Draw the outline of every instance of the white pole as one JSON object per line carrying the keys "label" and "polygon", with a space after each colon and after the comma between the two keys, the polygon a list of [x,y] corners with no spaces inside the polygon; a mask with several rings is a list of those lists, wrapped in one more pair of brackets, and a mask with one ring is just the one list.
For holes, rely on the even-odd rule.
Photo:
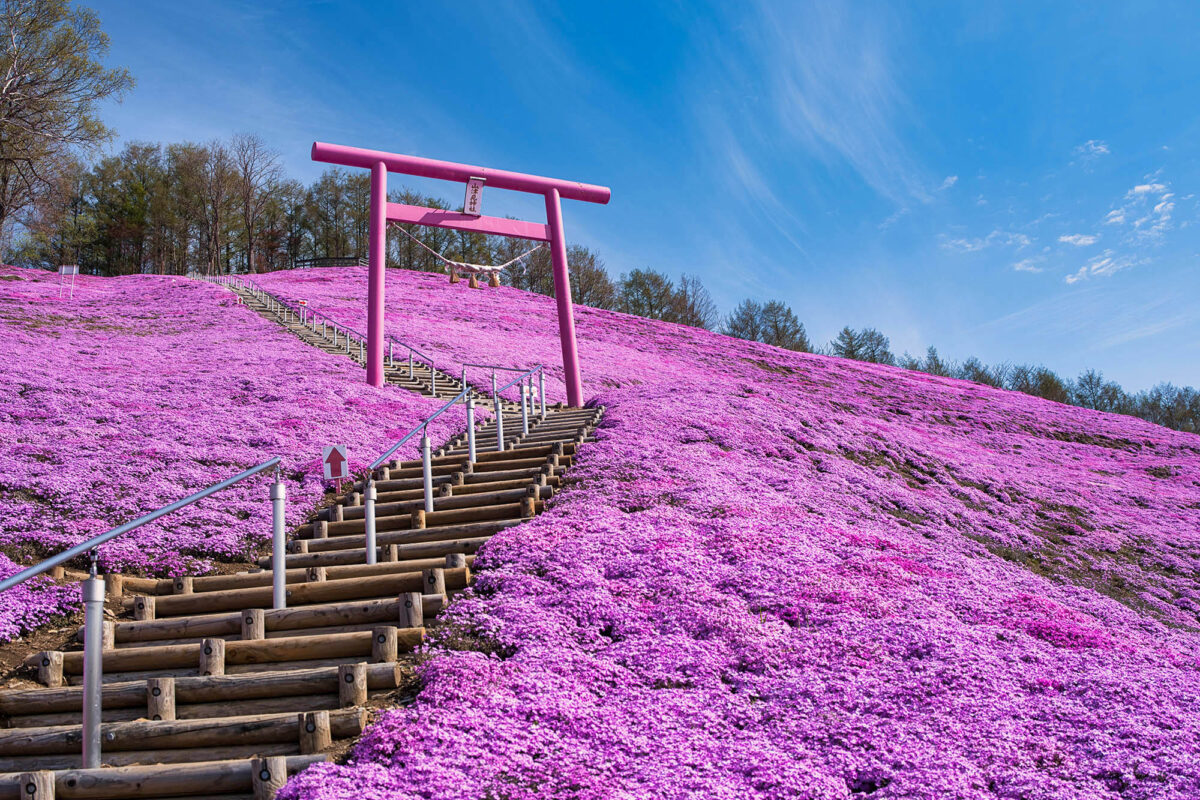
{"label": "white pole", "polygon": [[422,467],[425,511],[428,513],[433,511],[433,503],[431,462],[430,441],[424,430],[420,443],[422,454]]}
{"label": "white pole", "polygon": [[528,435],[529,431],[528,406],[528,393],[525,381],[522,379],[519,384],[521,400],[521,410],[523,435]]}
{"label": "white pole", "polygon": [[83,755],[82,765],[87,770],[101,767],[101,740],[103,649],[103,632],[105,585],[103,580],[97,577],[95,571],[95,555],[93,550],[92,573],[82,584],[82,596],[85,607],[84,691],[82,713]]}
{"label": "white pole", "polygon": [[545,420],[547,412],[546,405],[544,370],[539,370],[539,381],[540,403],[540,415],[542,420]]}
{"label": "white pole", "polygon": [[497,450],[501,451],[505,450],[501,401],[497,389],[498,386],[495,372],[493,370],[492,377],[492,389],[493,403],[496,422],[497,442]]}
{"label": "white pole", "polygon": [[474,463],[476,459],[475,424],[475,401],[473,395],[469,395],[467,400],[468,450],[468,456],[469,462]]}
{"label": "white pole", "polygon": [[376,541],[376,512],[375,507],[377,492],[375,481],[373,477],[369,480],[366,490],[364,511],[365,519],[365,536],[366,564],[375,564],[377,560]]}
{"label": "white pole", "polygon": [[286,608],[286,533],[285,529],[286,493],[285,487],[277,472],[276,479],[270,490],[270,498],[272,503],[273,529],[272,577],[273,581],[273,608],[278,609]]}

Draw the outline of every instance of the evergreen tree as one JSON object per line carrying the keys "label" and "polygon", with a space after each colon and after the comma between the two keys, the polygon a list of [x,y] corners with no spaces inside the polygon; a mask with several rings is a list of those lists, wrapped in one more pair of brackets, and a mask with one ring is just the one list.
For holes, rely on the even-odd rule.
{"label": "evergreen tree", "polygon": [[760,340],[762,333],[761,319],[762,305],[755,301],[745,298],[726,319],[723,330],[726,335],[742,339],[754,341]]}

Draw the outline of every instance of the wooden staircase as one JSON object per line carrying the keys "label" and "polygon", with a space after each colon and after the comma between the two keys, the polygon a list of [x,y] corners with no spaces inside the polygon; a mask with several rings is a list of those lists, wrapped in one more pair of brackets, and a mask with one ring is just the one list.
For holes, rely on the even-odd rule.
{"label": "wooden staircase", "polygon": [[[499,451],[494,420],[476,431],[477,460],[468,461],[465,433],[440,448],[433,459],[434,511],[425,512],[420,461],[394,461],[376,472],[377,564],[366,564],[362,484],[355,484],[295,533],[286,556],[287,608],[272,609],[271,558],[232,574],[153,579],[108,575],[109,606],[117,615],[105,625],[101,769],[81,769],[82,649],[33,653],[24,663],[38,686],[14,678],[0,695],[0,798],[271,798],[290,774],[343,749],[367,724],[371,709],[398,704],[412,688],[411,655],[450,598],[470,584],[475,553],[492,535],[539,513],[561,483],[582,444],[589,441],[604,409],[549,408],[524,431],[518,405],[502,403],[506,450]],[[452,398],[461,388],[457,378],[439,373],[432,393],[428,368],[409,376],[407,360],[388,371],[388,382],[415,391]],[[286,326],[308,343],[335,353],[340,349],[298,322]],[[249,293],[242,294],[247,305],[274,319]]]}

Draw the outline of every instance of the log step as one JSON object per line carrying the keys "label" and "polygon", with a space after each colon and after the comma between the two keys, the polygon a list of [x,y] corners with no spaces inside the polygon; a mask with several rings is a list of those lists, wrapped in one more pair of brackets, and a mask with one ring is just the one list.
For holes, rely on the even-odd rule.
{"label": "log step", "polygon": [[[217,638],[206,638],[197,644],[173,645],[155,645],[136,648],[105,650],[103,654],[104,679],[118,683],[120,674],[142,672],[222,675],[229,666],[277,664],[325,659],[370,660],[374,662],[393,662],[399,652],[409,652],[421,644],[424,637],[424,627],[398,629],[394,626],[382,626],[373,630],[315,636],[299,636],[275,639],[227,641]],[[83,672],[83,651],[61,653],[61,676],[80,676]],[[45,654],[36,654],[30,659],[38,659]]]}
{"label": "log step", "polygon": [[[336,691],[338,667],[322,667],[310,669],[279,671],[257,675],[202,676],[175,678],[175,699],[180,703],[201,703],[216,702],[221,699],[250,700],[276,696],[308,694],[312,690],[317,692]],[[63,687],[15,690],[0,692],[0,711],[7,715],[49,713],[79,709],[82,698],[82,687]],[[110,683],[103,688],[104,705],[116,708],[145,707],[147,700],[147,684],[143,682]],[[400,684],[400,666],[395,662],[365,665],[369,689],[391,689]]]}
{"label": "log step", "polygon": [[[186,796],[231,797],[265,797],[269,795],[255,793],[256,783],[261,783],[262,770],[278,767],[288,775],[296,774],[312,764],[328,760],[324,754],[288,756],[281,761],[240,759],[234,760],[212,760],[196,763],[92,769],[72,769],[52,772],[55,797],[82,800],[123,800],[130,797],[167,799]],[[21,774],[0,774],[0,800],[22,800],[31,795],[20,782]]]}

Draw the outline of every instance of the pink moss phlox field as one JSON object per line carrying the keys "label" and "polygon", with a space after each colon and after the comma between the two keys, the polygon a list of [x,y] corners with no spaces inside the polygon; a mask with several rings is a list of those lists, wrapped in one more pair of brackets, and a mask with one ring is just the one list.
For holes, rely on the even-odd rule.
{"label": "pink moss phlox field", "polygon": [[[608,407],[603,424],[545,515],[496,536],[479,557],[475,590],[451,605],[444,647],[434,647],[423,671],[425,687],[411,707],[386,713],[364,735],[347,766],[320,765],[292,780],[286,798],[729,798],[1078,798],[1200,798],[1200,584],[1200,437],[959,381],[777,349],[602,311],[577,309],[585,392]],[[388,330],[452,364],[464,359],[561,366],[553,300],[508,289],[472,291],[438,276],[391,271],[388,276]],[[365,269],[264,275],[263,284],[359,326],[365,305]],[[478,651],[461,648],[461,631],[476,635]]]}
{"label": "pink moss phlox field", "polygon": [[[306,520],[322,497],[321,447],[328,444],[347,444],[352,468],[361,469],[436,407],[433,401],[395,388],[374,389],[363,383],[363,370],[347,358],[323,353],[237,303],[229,290],[197,281],[150,276],[105,279],[78,277],[74,300],[58,297],[58,275],[3,267],[0,271],[0,440],[0,548],[24,566],[276,456],[281,456],[287,485],[289,526]],[[269,472],[120,537],[102,548],[101,565],[119,571],[167,576],[206,569],[214,561],[243,557],[270,539]],[[46,613],[76,607],[79,591],[35,593],[31,590],[0,595],[0,640],[39,623]],[[438,442],[462,429],[466,415],[454,408],[435,423],[430,435]],[[45,595],[46,604],[29,606],[29,597]],[[399,455],[414,458],[415,446]]]}

